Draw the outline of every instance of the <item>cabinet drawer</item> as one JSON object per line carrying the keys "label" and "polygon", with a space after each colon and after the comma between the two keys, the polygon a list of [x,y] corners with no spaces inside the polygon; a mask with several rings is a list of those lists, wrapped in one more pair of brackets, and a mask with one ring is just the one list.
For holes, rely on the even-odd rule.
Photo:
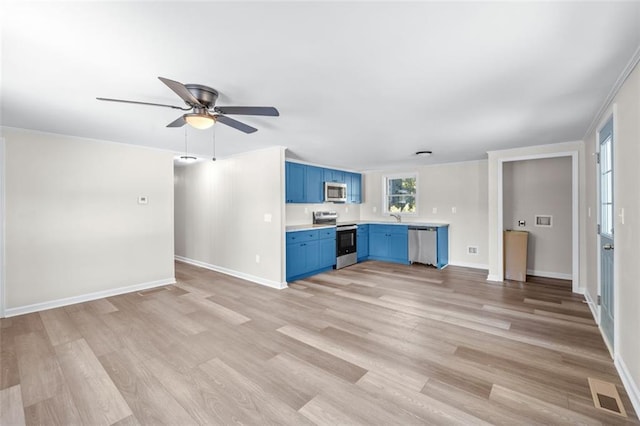
{"label": "cabinet drawer", "polygon": [[286,244],[317,240],[319,235],[319,230],[308,230],[306,231],[287,232],[286,237]]}
{"label": "cabinet drawer", "polygon": [[334,228],[329,228],[325,229],[321,229],[317,231],[318,233],[318,239],[335,238],[336,236],[336,229]]}

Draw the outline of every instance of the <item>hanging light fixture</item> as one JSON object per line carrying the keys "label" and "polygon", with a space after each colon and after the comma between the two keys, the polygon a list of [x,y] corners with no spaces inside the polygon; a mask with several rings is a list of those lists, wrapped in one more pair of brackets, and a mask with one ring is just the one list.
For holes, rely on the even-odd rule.
{"label": "hanging light fixture", "polygon": [[197,157],[189,155],[188,153],[187,140],[187,129],[185,126],[185,150],[184,155],[183,155],[179,157],[180,161],[187,162],[193,162],[197,160]]}

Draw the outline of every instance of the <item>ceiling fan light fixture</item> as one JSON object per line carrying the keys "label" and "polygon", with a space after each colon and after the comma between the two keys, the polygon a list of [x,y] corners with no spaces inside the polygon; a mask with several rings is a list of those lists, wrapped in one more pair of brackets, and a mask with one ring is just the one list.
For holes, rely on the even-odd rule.
{"label": "ceiling fan light fixture", "polygon": [[184,115],[185,121],[191,126],[197,129],[203,130],[211,127],[215,123],[215,119],[213,116],[206,114],[191,113]]}
{"label": "ceiling fan light fixture", "polygon": [[197,157],[188,155],[182,155],[184,156],[180,156],[179,159],[181,162],[190,163],[197,161]]}
{"label": "ceiling fan light fixture", "polygon": [[418,151],[414,154],[417,156],[424,157],[428,157],[432,155],[432,151],[428,150],[424,150],[422,151]]}

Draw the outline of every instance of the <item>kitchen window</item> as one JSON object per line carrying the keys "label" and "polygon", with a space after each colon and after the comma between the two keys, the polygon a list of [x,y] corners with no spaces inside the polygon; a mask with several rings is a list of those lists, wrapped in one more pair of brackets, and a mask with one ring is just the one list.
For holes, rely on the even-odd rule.
{"label": "kitchen window", "polygon": [[417,176],[414,174],[406,175],[391,175],[383,177],[384,193],[384,213],[413,214],[417,213],[417,204],[416,200],[417,188]]}

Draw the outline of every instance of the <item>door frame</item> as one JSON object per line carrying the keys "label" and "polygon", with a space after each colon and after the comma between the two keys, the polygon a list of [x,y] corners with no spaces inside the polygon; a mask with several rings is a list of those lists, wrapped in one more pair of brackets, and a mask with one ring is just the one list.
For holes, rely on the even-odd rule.
{"label": "door frame", "polygon": [[579,210],[579,150],[571,150],[573,151],[554,152],[499,158],[497,166],[498,210],[497,242],[499,257],[498,255],[499,272],[498,281],[504,281],[504,266],[503,249],[504,217],[503,171],[504,163],[509,162],[564,157],[571,157],[572,171],[571,175],[572,185],[572,284],[572,292],[577,293],[583,293],[585,289],[580,286],[580,272],[579,263],[580,259]]}
{"label": "door frame", "polygon": [[6,271],[5,252],[5,227],[6,221],[5,198],[6,164],[5,157],[5,138],[0,136],[0,319],[5,317],[6,298],[5,283]]}
{"label": "door frame", "polygon": [[[614,343],[612,348],[606,337],[601,325],[602,317],[602,304],[598,300],[596,309],[597,315],[596,322],[600,330],[603,340],[613,359],[615,359],[615,355],[619,350],[619,319],[617,314],[619,310],[619,298],[617,264],[615,246],[616,234],[615,236],[616,225],[616,221],[619,216],[616,212],[615,208],[616,198],[615,193],[616,183],[615,179],[616,159],[615,141],[617,132],[617,105],[613,103],[611,114],[606,115],[604,119],[599,122],[596,131],[596,148],[595,152],[600,156],[600,134],[602,129],[610,119],[612,122],[612,133],[613,155],[612,162],[614,173],[613,192],[613,226],[614,230],[613,237],[614,244],[613,259],[613,278],[612,282],[614,295],[613,300],[613,337]],[[596,266],[597,288],[597,297],[600,299],[602,292],[602,287],[601,264],[602,260],[601,251],[602,241],[599,231],[596,236]],[[597,224],[601,226],[601,219],[600,198],[601,194],[600,181],[600,163],[596,163],[595,183],[596,189],[596,214]]]}

